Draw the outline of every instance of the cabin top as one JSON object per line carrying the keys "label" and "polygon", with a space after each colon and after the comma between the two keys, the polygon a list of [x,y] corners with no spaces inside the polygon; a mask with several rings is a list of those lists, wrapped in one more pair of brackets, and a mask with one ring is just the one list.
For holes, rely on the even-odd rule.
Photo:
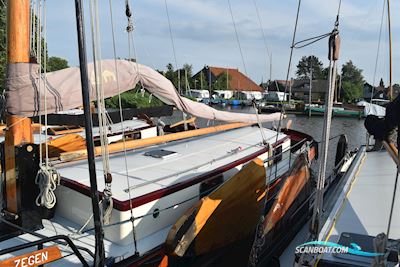
{"label": "cabin top", "polygon": [[[218,133],[194,138],[190,140],[178,141],[127,152],[128,173],[131,190],[131,197],[134,198],[187,181],[200,175],[206,174],[233,163],[242,164],[266,152],[266,148],[262,144],[262,139],[259,127],[250,126]],[[124,153],[110,155],[110,163],[113,180],[112,186],[113,198],[120,201],[129,200],[128,189],[126,175]],[[64,180],[89,188],[90,184],[86,159],[81,161],[67,164],[57,167]],[[96,165],[99,192],[104,191],[104,183],[101,157],[97,157]],[[263,129],[266,137],[270,144],[275,143],[276,132],[268,129]],[[278,137],[278,142],[282,142],[287,136],[281,132]]]}

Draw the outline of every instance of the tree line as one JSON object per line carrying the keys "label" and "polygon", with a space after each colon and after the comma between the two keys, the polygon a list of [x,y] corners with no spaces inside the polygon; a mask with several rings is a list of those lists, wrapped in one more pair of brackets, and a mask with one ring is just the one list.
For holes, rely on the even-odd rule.
{"label": "tree line", "polygon": [[[0,4],[0,92],[3,92],[5,89],[5,83],[7,64],[7,31],[6,27],[7,21],[7,1],[4,1],[4,4]],[[41,62],[43,62],[46,54],[46,71],[50,72],[66,68],[68,68],[68,61],[62,58],[53,56],[48,58],[47,44],[42,38],[42,45],[41,50],[42,58]],[[32,41],[34,45],[31,52],[37,51],[36,33]],[[37,26],[37,20],[35,17],[35,22]]]}
{"label": "tree line", "polygon": [[[363,70],[354,65],[354,63],[350,60],[342,65],[340,72],[338,72],[337,81],[341,81],[341,89],[340,87],[342,101],[347,102],[352,102],[363,97],[363,90],[365,81],[362,72]],[[327,80],[329,75],[329,67],[324,67],[322,63],[317,56],[312,55],[310,56],[303,56],[297,65],[296,76],[297,74],[297,79],[310,79],[311,75],[313,80]]]}
{"label": "tree line", "polygon": [[[186,93],[190,89],[204,90],[208,90],[212,92],[215,90],[229,90],[229,82],[231,79],[231,75],[225,71],[216,77],[210,77],[206,66],[200,71],[197,74],[193,75],[193,68],[191,64],[186,63],[179,69],[175,69],[171,62],[166,65],[166,71],[158,70],[159,73],[163,74],[166,78],[170,80],[178,91],[182,93]],[[212,80],[210,83],[211,78]]]}

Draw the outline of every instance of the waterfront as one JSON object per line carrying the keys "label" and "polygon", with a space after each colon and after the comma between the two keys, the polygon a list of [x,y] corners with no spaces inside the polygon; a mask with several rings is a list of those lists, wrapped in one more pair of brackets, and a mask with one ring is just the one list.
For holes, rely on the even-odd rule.
{"label": "waterfront", "polygon": [[[366,143],[366,130],[364,126],[364,119],[334,117],[332,120],[330,135],[332,139],[329,146],[329,152],[327,166],[327,174],[329,174],[334,166],[337,142],[338,142],[338,136],[342,134],[347,134],[349,149],[358,148]],[[320,116],[315,116],[310,118],[306,116],[301,116],[289,114],[283,122],[283,127],[288,120],[292,120],[292,129],[311,135],[317,142],[320,142],[322,138],[322,132],[324,120],[324,117]],[[223,107],[217,106],[218,109],[234,112],[255,113],[254,108],[250,107],[233,107],[229,106]],[[162,118],[167,124],[171,120],[175,122],[182,119],[182,113],[175,110],[173,118]],[[198,127],[205,127],[214,123],[199,118],[195,121]],[[267,123],[263,126],[270,127],[277,126],[278,122],[273,123]],[[314,171],[318,171],[318,166],[319,160],[312,165]]]}

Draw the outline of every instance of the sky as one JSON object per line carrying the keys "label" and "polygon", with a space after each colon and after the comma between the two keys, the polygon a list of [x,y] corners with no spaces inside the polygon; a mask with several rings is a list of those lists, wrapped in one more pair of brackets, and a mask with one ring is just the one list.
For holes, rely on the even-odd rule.
{"label": "sky", "polygon": [[[186,63],[192,64],[194,74],[205,65],[238,68],[258,83],[269,79],[270,65],[267,49],[272,56],[272,79],[285,79],[287,71],[298,1],[294,0],[230,0],[234,19],[244,60],[243,64],[227,0],[167,0],[173,38],[176,54],[175,62],[165,4],[165,0],[136,0],[131,2],[134,24],[134,43],[138,62],[163,71],[168,63],[180,67]],[[350,60],[363,71],[364,78],[368,83],[373,83],[383,4],[387,0],[342,0],[339,29],[342,42],[339,66]],[[65,1],[46,0],[47,31],[48,55],[66,58],[71,66],[77,66],[79,62],[77,46],[74,0]],[[333,28],[339,2],[334,0],[302,0],[300,11],[296,41],[330,32]],[[128,58],[128,38],[125,30],[127,23],[125,13],[124,0],[113,0],[112,5],[116,38],[117,57]],[[400,82],[400,51],[398,47],[400,39],[400,2],[391,0],[393,60],[393,82]],[[102,0],[100,4],[101,51],[103,59],[113,58],[113,51],[109,1]],[[379,83],[381,76],[387,85],[389,74],[389,63],[387,20],[385,12],[375,83]],[[308,47],[294,50],[290,77],[295,77],[296,66],[302,56],[315,55],[327,66],[328,41],[325,39]],[[88,8],[86,5],[85,14],[87,43],[89,61],[91,57],[91,45]],[[254,2],[258,6],[262,27],[260,27]],[[83,1],[87,6],[89,1]],[[265,43],[262,32],[265,34]]]}

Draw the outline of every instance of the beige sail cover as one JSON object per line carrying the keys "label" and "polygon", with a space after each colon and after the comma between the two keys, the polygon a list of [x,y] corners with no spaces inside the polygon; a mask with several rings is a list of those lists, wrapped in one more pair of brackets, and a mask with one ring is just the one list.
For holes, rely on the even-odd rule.
{"label": "beige sail cover", "polygon": [[[80,73],[80,69],[76,67],[69,68],[53,72],[47,73],[46,78],[46,83],[42,78],[40,94],[39,91],[39,75],[38,73],[39,65],[30,63],[17,63],[8,65],[8,75],[6,96],[7,106],[7,111],[12,114],[16,115],[29,117],[44,114],[44,84],[46,84],[47,95],[46,97],[48,114],[67,110],[82,106],[82,99]],[[123,60],[117,60],[118,75],[119,83],[119,90],[117,84],[117,74],[114,60],[101,60],[103,89],[106,98],[118,95],[119,91],[124,92],[133,89],[139,82],[152,94],[168,105],[173,105],[185,112],[194,116],[211,120],[215,120],[231,122],[245,122],[252,123],[257,122],[257,116],[254,114],[234,113],[223,111],[219,111],[204,104],[195,102],[179,95],[172,83],[162,75],[149,67],[134,62]],[[95,78],[94,75],[93,64],[88,64],[89,79],[91,84],[90,89],[90,100],[96,100],[96,93],[94,85]],[[259,115],[259,121],[263,122],[279,120],[280,113],[265,115]]]}

